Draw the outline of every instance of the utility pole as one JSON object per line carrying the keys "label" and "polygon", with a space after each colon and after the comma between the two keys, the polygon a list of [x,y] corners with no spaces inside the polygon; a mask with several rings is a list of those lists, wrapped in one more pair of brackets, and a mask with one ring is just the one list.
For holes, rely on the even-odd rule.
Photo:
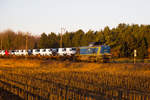
{"label": "utility pole", "polygon": [[[26,34],[26,53],[27,53],[29,52],[27,52],[28,50],[28,31]],[[26,59],[27,58],[27,54],[26,55]]]}
{"label": "utility pole", "polygon": [[62,48],[62,44],[63,38],[62,39],[63,33],[64,31],[65,33],[65,28],[61,28],[60,39],[60,48]]}
{"label": "utility pole", "polygon": [[28,48],[27,42],[28,44],[28,33],[26,33],[26,52]]}
{"label": "utility pole", "polygon": [[2,49],[2,38],[1,40],[1,51]]}

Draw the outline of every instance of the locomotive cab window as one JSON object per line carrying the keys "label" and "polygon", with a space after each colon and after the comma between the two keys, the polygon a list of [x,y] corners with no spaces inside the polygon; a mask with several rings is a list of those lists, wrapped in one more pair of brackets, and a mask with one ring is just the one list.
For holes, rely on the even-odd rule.
{"label": "locomotive cab window", "polygon": [[84,48],[80,49],[80,54],[96,54],[98,50],[98,48]]}

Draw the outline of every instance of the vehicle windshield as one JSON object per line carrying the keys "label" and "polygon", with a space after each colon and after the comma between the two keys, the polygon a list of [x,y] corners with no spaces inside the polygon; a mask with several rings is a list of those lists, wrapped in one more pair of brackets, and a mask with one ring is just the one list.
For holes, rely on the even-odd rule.
{"label": "vehicle windshield", "polygon": [[66,48],[63,48],[62,51],[66,51]]}
{"label": "vehicle windshield", "polygon": [[46,50],[47,49],[43,49],[42,52],[45,52]]}
{"label": "vehicle windshield", "polygon": [[76,48],[72,48],[73,51],[76,51]]}
{"label": "vehicle windshield", "polygon": [[35,52],[40,52],[40,50],[38,49],[36,49]]}
{"label": "vehicle windshield", "polygon": [[80,54],[93,54],[97,53],[98,49],[99,48],[83,48],[81,49],[80,50]]}
{"label": "vehicle windshield", "polygon": [[58,52],[58,49],[52,49],[53,52]]}

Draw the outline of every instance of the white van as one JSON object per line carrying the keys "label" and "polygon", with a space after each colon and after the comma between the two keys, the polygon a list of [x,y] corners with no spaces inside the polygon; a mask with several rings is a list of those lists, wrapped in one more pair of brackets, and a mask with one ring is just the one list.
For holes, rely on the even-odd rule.
{"label": "white van", "polygon": [[0,50],[0,55],[5,55],[5,50]]}
{"label": "white van", "polygon": [[62,56],[66,55],[66,48],[58,48],[58,55]]}
{"label": "white van", "polygon": [[40,53],[40,49],[33,49],[32,52],[33,55],[39,55]]}
{"label": "white van", "polygon": [[66,54],[69,56],[76,54],[76,48],[66,48]]}
{"label": "white van", "polygon": [[27,54],[28,56],[28,52],[26,50],[22,50],[22,55],[26,56]]}
{"label": "white van", "polygon": [[20,55],[19,50],[15,50],[14,54],[17,56],[19,56]]}
{"label": "white van", "polygon": [[52,53],[51,49],[40,49],[40,55],[45,56],[47,55],[48,56],[52,55]]}
{"label": "white van", "polygon": [[15,50],[9,50],[10,54],[11,55],[15,55]]}
{"label": "white van", "polygon": [[40,55],[44,56],[46,51],[45,49],[40,49]]}
{"label": "white van", "polygon": [[50,49],[46,49],[46,55],[50,56],[51,54],[52,56],[52,50]]}
{"label": "white van", "polygon": [[19,54],[20,56],[23,55],[23,50],[19,50]]}

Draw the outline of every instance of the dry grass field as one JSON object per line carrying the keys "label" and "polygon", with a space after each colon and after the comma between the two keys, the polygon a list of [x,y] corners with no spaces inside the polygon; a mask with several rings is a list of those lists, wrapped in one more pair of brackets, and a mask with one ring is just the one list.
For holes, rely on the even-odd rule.
{"label": "dry grass field", "polygon": [[[145,76],[149,77],[150,75],[150,64],[148,63],[139,63],[135,64],[131,63],[105,63],[101,64],[97,63],[77,62],[63,61],[45,60],[41,60],[33,59],[32,60],[28,59],[0,59],[0,67],[3,68],[10,68],[14,70],[16,72],[20,70],[21,68],[24,69],[34,69],[29,71],[32,71],[34,73],[39,73],[56,72],[71,71],[88,72],[108,72],[112,74],[118,74],[123,75],[132,74],[136,76]],[[26,70],[21,70],[25,72],[26,74]],[[28,71],[27,72],[28,74]]]}
{"label": "dry grass field", "polygon": [[[145,98],[142,100],[149,100],[150,90],[150,64],[148,63],[139,63],[135,64],[131,63],[110,63],[100,64],[96,63],[78,62],[62,61],[46,60],[12,59],[0,59],[0,67],[1,73],[0,71],[1,76],[0,80],[7,82],[27,91],[28,91],[45,98],[53,98],[49,100],[56,100],[60,98],[63,100],[69,99],[73,100],[78,100],[79,96],[78,95],[83,93],[83,94],[80,98],[80,100],[82,96],[91,98],[94,100],[99,100],[100,96],[99,98],[91,96],[91,94],[95,93],[95,95],[100,95],[97,93],[100,93],[108,97],[109,97],[113,98],[117,100],[120,98],[124,98],[124,100],[139,100],[136,98]],[[72,92],[75,91],[71,89],[79,89],[81,93]],[[37,92],[36,88],[40,89],[41,92]],[[18,85],[21,84],[27,85],[26,89],[25,86]],[[55,94],[53,96],[46,93]],[[57,93],[60,96],[56,96]],[[24,96],[21,98],[25,98]]]}

